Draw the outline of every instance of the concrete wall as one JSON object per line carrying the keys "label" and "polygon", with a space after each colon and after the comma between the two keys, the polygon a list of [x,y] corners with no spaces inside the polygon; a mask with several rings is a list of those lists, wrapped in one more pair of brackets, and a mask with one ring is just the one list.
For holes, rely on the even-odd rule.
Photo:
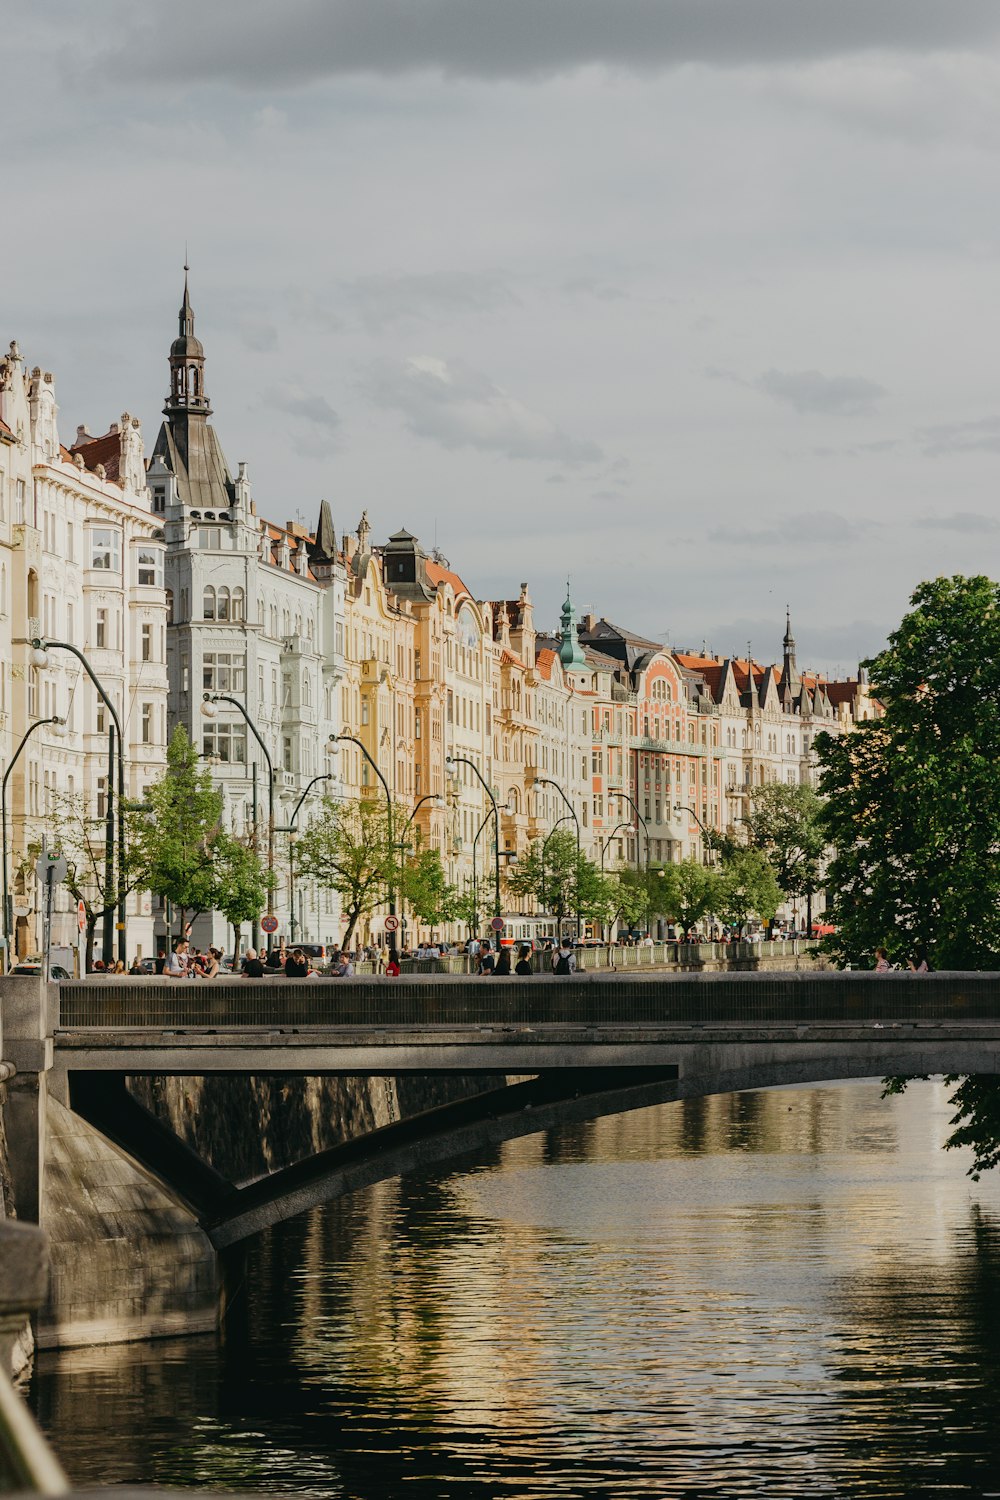
{"label": "concrete wall", "polygon": [[47,1144],[41,1221],[49,1236],[51,1270],[48,1296],[37,1321],[38,1348],[117,1342],[214,1330],[219,1320],[221,1291],[217,1257],[211,1245],[186,1208],[159,1182],[57,1101],[48,1099],[46,1124]]}

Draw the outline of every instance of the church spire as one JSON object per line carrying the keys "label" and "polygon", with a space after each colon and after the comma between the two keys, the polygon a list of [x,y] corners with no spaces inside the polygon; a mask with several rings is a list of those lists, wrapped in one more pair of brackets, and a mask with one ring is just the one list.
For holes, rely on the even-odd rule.
{"label": "church spire", "polygon": [[171,375],[170,391],[164,412],[169,418],[181,414],[208,418],[212,411],[204,391],[204,348],[195,334],[195,320],[189,294],[188,281],[189,266],[185,260],[183,301],[178,316],[178,335],[171,345],[169,360]]}
{"label": "church spire", "polygon": [[786,605],[786,629],[783,641],[783,662],[779,688],[783,703],[787,709],[799,687],[800,679],[797,669],[796,656],[796,643],[792,633],[790,619],[790,608]]}
{"label": "church spire", "polygon": [[559,656],[564,668],[581,668],[586,666],[586,659],[579,640],[570,591],[570,583],[567,579],[567,596],[561,612],[561,644],[559,650]]}

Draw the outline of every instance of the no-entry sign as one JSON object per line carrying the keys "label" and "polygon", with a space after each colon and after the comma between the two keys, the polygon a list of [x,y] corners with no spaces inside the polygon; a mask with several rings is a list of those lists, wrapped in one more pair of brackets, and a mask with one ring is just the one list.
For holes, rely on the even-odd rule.
{"label": "no-entry sign", "polygon": [[274,915],[265,915],[261,920],[261,928],[266,933],[271,934],[277,931],[279,925],[278,920]]}

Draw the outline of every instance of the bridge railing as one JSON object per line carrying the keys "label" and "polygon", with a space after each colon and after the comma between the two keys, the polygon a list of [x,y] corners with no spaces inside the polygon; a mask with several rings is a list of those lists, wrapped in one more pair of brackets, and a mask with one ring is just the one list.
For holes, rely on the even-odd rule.
{"label": "bridge railing", "polygon": [[[698,970],[708,965],[740,968],[767,964],[768,960],[796,958],[817,951],[819,945],[814,941],[802,939],[767,942],[758,940],[733,942],[682,943],[675,940],[660,942],[645,946],[594,945],[576,948],[577,967],[582,971],[589,972],[660,968],[683,970]],[[475,972],[477,960],[466,955],[451,954],[435,959],[404,959],[400,967],[404,974],[444,973],[466,975]],[[538,950],[530,956],[534,973],[545,973],[549,967],[549,953]],[[367,960],[356,965],[358,974],[372,973],[375,967]]]}
{"label": "bridge railing", "polygon": [[674,1025],[696,1028],[714,1025],[895,1024],[1000,1020],[1000,974],[938,974],[926,975],[822,972],[668,973],[641,973],[508,978],[465,978],[438,974],[394,979],[367,977],[348,979],[175,981],[164,979],[100,979],[60,984],[58,988],[59,1028],[73,1030],[92,1028],[113,1032],[136,1028],[225,1030],[229,1028],[392,1027],[559,1024]]}

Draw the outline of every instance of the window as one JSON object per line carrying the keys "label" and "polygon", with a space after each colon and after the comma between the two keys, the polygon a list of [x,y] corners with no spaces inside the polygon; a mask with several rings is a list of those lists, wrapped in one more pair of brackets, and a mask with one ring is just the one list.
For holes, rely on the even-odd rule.
{"label": "window", "polygon": [[15,488],[14,525],[25,525],[26,493],[26,487],[24,479],[17,479]]}
{"label": "window", "polygon": [[140,548],[137,555],[137,574],[138,584],[142,586],[157,586],[160,581],[160,568],[161,558],[159,552],[153,549]]}
{"label": "window", "polygon": [[214,620],[216,617],[216,592],[213,586],[207,586],[204,591],[203,598],[203,618],[206,620]]}
{"label": "window", "polygon": [[96,802],[96,815],[98,819],[102,819],[106,817],[107,807],[107,788],[106,777],[100,777],[97,779]]}
{"label": "window", "polygon": [[174,619],[174,597],[173,590],[167,589],[165,592],[165,598],[168,623],[173,623]]}
{"label": "window", "polygon": [[422,736],[422,717],[420,709],[416,709],[414,717],[414,736],[417,741],[421,740]]}
{"label": "window", "polygon": [[107,571],[121,573],[121,533],[116,528],[91,528],[90,537],[90,564],[92,568]]}
{"label": "window", "polygon": [[149,703],[143,703],[141,714],[141,742],[145,745],[151,744],[153,740],[153,705]]}
{"label": "window", "polygon": [[232,597],[231,612],[230,616],[233,621],[242,621],[245,617],[245,595],[242,587],[233,588]]}
{"label": "window", "polygon": [[98,648],[104,648],[107,644],[108,634],[107,630],[108,620],[108,614],[107,610],[103,608],[99,608],[96,613],[96,631],[95,646]]}
{"label": "window", "polygon": [[221,533],[219,528],[211,528],[199,527],[198,542],[200,547],[205,550],[218,551],[221,547]]}
{"label": "window", "polygon": [[245,688],[245,657],[240,653],[206,652],[203,657],[203,688],[208,691],[243,692]]}
{"label": "window", "polygon": [[165,491],[162,485],[157,485],[152,488],[152,499],[151,508],[154,513],[162,513],[165,509]]}
{"label": "window", "polygon": [[141,662],[148,662],[151,660],[152,648],[152,626],[144,623],[141,627]]}
{"label": "window", "polygon": [[228,621],[230,618],[230,591],[228,587],[224,586],[219,588],[217,596],[217,619],[221,621]]}
{"label": "window", "polygon": [[282,759],[283,769],[289,772],[293,770],[292,744],[292,740],[290,736],[283,736],[282,745]]}
{"label": "window", "polygon": [[68,521],[66,525],[66,556],[69,561],[75,563],[76,559],[75,554],[75,531],[74,524]]}
{"label": "window", "polygon": [[104,704],[99,704],[97,708],[96,717],[96,729],[98,734],[103,734],[106,729],[106,709]]}
{"label": "window", "polygon": [[366,696],[361,700],[361,725],[366,727],[369,723],[369,702]]}
{"label": "window", "polygon": [[246,727],[242,724],[233,724],[217,721],[206,726],[203,733],[203,752],[206,757],[215,758],[223,763],[246,764]]}

